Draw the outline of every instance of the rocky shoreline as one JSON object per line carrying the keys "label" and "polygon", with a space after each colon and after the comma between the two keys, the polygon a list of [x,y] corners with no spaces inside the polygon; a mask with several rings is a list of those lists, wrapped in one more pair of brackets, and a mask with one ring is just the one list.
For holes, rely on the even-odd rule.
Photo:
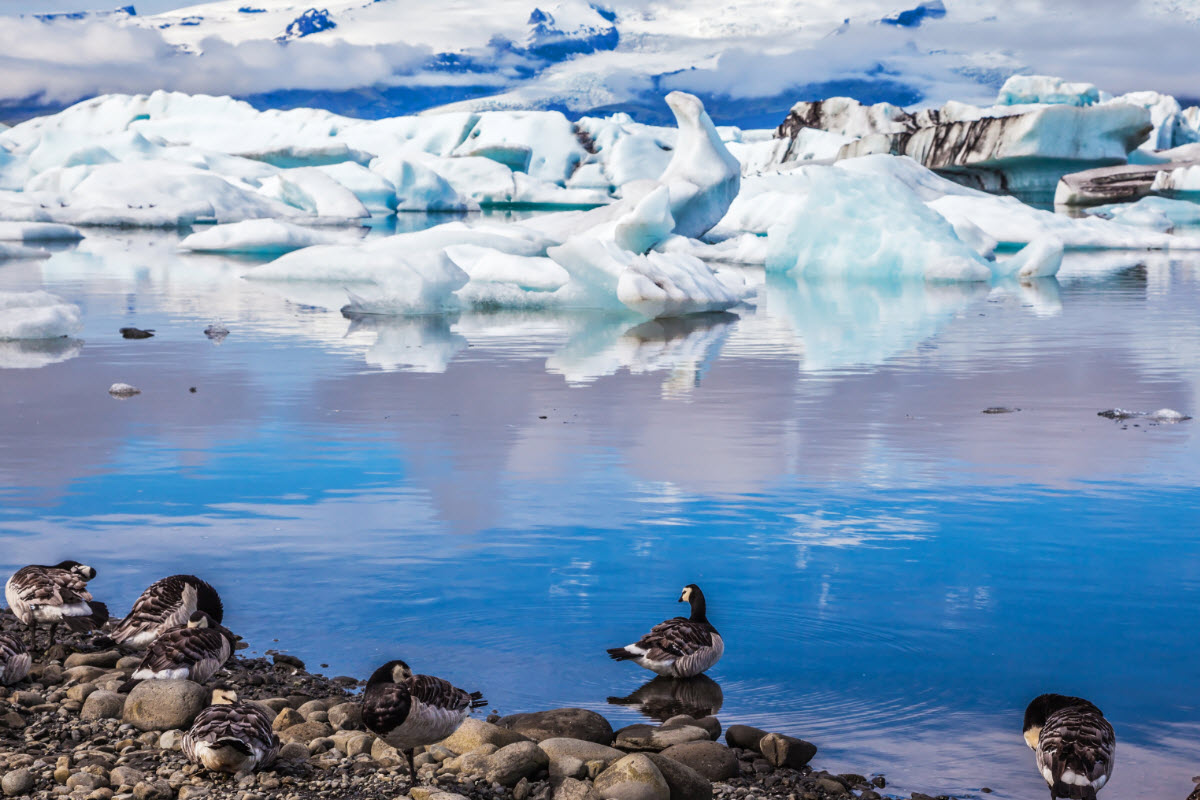
{"label": "rocky shoreline", "polygon": [[[287,655],[230,659],[213,683],[234,688],[240,699],[260,701],[277,715],[274,726],[284,744],[276,764],[259,773],[239,776],[215,775],[187,762],[179,748],[183,730],[209,701],[211,689],[184,680],[141,682],[127,694],[118,693],[142,657],[88,644],[85,637],[70,637],[36,660],[27,680],[0,690],[0,787],[6,797],[69,798],[76,800],[327,800],[334,797],[373,800],[769,800],[829,800],[855,797],[872,800],[888,796],[884,777],[822,772],[809,766],[817,746],[794,738],[738,725],[724,729],[715,717],[676,716],[660,724],[636,724],[614,731],[605,717],[585,709],[564,709],[467,720],[454,735],[416,755],[419,785],[413,786],[403,755],[363,729],[356,692],[364,683],[354,678],[310,674],[299,660]],[[0,618],[0,629],[17,632],[16,620],[6,610]]]}

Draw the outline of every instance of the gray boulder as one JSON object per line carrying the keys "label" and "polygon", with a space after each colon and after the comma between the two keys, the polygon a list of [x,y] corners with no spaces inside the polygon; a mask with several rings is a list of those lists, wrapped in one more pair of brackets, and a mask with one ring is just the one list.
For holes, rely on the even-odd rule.
{"label": "gray boulder", "polygon": [[798,769],[807,765],[817,752],[817,747],[807,741],[777,733],[771,733],[760,740],[758,750],[771,765],[778,767],[784,766]]}
{"label": "gray boulder", "polygon": [[7,796],[27,795],[32,791],[35,782],[32,774],[28,768],[19,768],[5,774],[0,782],[3,792]]}
{"label": "gray boulder", "polygon": [[553,794],[553,800],[600,800],[592,784],[587,781],[568,778],[564,778],[556,787]]}
{"label": "gray boulder", "polygon": [[114,692],[103,690],[98,690],[89,694],[83,704],[80,714],[81,720],[117,719],[121,718],[126,698],[125,696]]}
{"label": "gray boulder", "polygon": [[331,707],[328,711],[328,721],[335,730],[359,730],[363,728],[362,709],[361,705],[357,703],[342,703]]}
{"label": "gray boulder", "polygon": [[173,729],[188,729],[200,711],[209,704],[210,692],[202,686],[189,680],[146,680],[136,685],[130,693],[123,706],[123,720],[144,731],[161,731]]}
{"label": "gray boulder", "polygon": [[647,753],[646,755],[658,768],[669,786],[671,800],[710,800],[713,796],[713,788],[710,780],[693,769],[660,753]]}
{"label": "gray boulder", "polygon": [[523,778],[529,778],[549,765],[549,757],[536,743],[526,741],[514,743],[501,748],[487,758],[486,767],[486,777],[489,782],[494,782],[509,787],[514,786]]}
{"label": "gray boulder", "polygon": [[576,708],[561,708],[546,711],[516,714],[501,718],[497,724],[502,727],[520,733],[531,740],[539,742],[546,739],[564,737],[589,741],[608,746],[613,740],[613,730],[609,722],[601,715],[593,711]]}
{"label": "gray boulder", "polygon": [[297,742],[307,744],[312,741],[324,737],[329,737],[333,732],[331,727],[325,723],[313,721],[291,726],[279,732],[278,735],[282,743]]}
{"label": "gray boulder", "polygon": [[680,744],[699,741],[711,741],[708,731],[694,725],[679,725],[672,727],[657,727],[642,723],[638,723],[618,730],[615,735],[614,746],[625,750],[638,751],[661,751],[669,747]]}
{"label": "gray boulder", "polygon": [[110,669],[116,666],[121,657],[120,651],[115,650],[108,651],[83,653],[74,653],[67,657],[62,665],[67,669],[79,666],[92,666]]}
{"label": "gray boulder", "polygon": [[585,764],[592,761],[602,761],[605,767],[624,757],[625,753],[614,748],[584,740],[562,737],[548,739],[542,740],[538,745],[549,757],[552,770],[555,763],[558,759],[571,758],[576,759]]}
{"label": "gray boulder", "polygon": [[472,751],[486,744],[490,744],[501,747],[520,741],[530,741],[529,737],[515,731],[473,718],[466,718],[455,732],[440,743],[454,752],[460,754]]}
{"label": "gray boulder", "polygon": [[671,796],[670,788],[662,774],[652,760],[642,753],[634,753],[623,758],[613,764],[598,776],[594,783],[595,792],[605,800],[670,800]]}
{"label": "gray boulder", "polygon": [[662,751],[661,755],[671,759],[695,771],[710,781],[721,781],[736,777],[739,773],[738,759],[732,750],[719,743],[710,741],[697,741],[670,747]]}
{"label": "gray boulder", "polygon": [[730,725],[725,733],[726,741],[730,747],[752,750],[758,752],[759,743],[763,737],[767,736],[769,732],[754,727],[742,725]]}

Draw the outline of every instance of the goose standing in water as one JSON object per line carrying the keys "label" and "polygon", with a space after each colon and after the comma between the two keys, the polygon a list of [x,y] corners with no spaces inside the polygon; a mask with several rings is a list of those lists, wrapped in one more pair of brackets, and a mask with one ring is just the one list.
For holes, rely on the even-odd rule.
{"label": "goose standing in water", "polygon": [[453,733],[473,710],[487,705],[480,692],[467,692],[438,677],[413,674],[405,662],[395,660],[381,666],[371,675],[363,694],[363,719],[366,727],[407,756],[414,784],[417,778],[412,754],[416,747],[441,741]]}
{"label": "goose standing in water", "polygon": [[122,692],[127,691],[142,680],[165,679],[188,679],[202,684],[208,681],[224,664],[232,654],[233,646],[230,633],[203,611],[196,611],[190,617],[186,627],[178,627],[164,633],[153,642],[138,668],[134,672],[130,681],[122,687]]}
{"label": "goose standing in water", "polygon": [[182,751],[188,760],[209,770],[234,774],[251,772],[270,765],[279,753],[281,742],[272,728],[274,715],[255,703],[238,701],[236,694],[231,689],[214,689],[212,705],[201,711],[182,740]]}
{"label": "goose standing in water", "polygon": [[217,624],[223,620],[223,607],[219,596],[213,587],[206,582],[192,575],[174,575],[155,582],[144,591],[135,602],[128,616],[117,625],[111,637],[116,643],[137,649],[145,648],[166,631],[186,625],[192,614],[198,610],[207,613]]}
{"label": "goose standing in water", "polygon": [[0,633],[0,686],[8,686],[18,682],[26,677],[31,666],[31,658],[24,644],[19,637],[4,633]]}
{"label": "goose standing in water", "polygon": [[66,624],[71,631],[85,631],[101,627],[108,619],[107,606],[95,601],[87,588],[87,582],[95,577],[96,569],[72,560],[65,560],[54,566],[34,565],[23,567],[11,576],[5,587],[6,600],[19,621],[28,626],[31,632],[30,649],[36,649],[38,623],[50,624],[48,648],[53,646],[58,625]]}
{"label": "goose standing in water", "polygon": [[1087,700],[1055,694],[1044,694],[1034,699],[1026,709],[1023,730],[1024,739],[1029,747],[1034,750],[1037,767],[1050,789],[1051,799],[1095,800],[1099,790],[1105,786],[1113,771],[1116,742],[1114,730],[1098,708]]}
{"label": "goose standing in water", "polygon": [[689,602],[691,606],[690,618],[676,617],[660,623],[638,641],[621,648],[612,648],[607,651],[612,659],[618,661],[630,660],[647,669],[667,677],[686,678],[701,674],[714,665],[723,654],[724,646],[722,638],[706,616],[706,601],[698,585],[690,584],[682,590],[679,602]]}

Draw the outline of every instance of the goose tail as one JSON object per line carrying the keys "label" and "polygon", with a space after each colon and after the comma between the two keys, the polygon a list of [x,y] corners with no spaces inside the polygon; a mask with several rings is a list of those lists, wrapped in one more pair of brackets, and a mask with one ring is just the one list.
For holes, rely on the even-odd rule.
{"label": "goose tail", "polygon": [[606,651],[612,660],[617,661],[631,660],[637,658],[637,654],[632,653],[625,648],[611,648]]}
{"label": "goose tail", "polygon": [[476,709],[485,707],[488,705],[488,701],[484,699],[481,692],[476,691],[469,694],[471,699],[470,706],[471,709]]}

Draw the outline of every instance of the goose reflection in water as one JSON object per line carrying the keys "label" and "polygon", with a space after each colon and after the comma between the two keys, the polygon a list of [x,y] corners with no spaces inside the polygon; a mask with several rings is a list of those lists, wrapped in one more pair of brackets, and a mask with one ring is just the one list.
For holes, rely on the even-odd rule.
{"label": "goose reflection in water", "polygon": [[684,679],[657,676],[626,697],[607,697],[608,704],[636,707],[645,716],[658,721],[664,721],[679,714],[698,718],[717,715],[723,704],[723,693],[718,683],[706,675],[699,675]]}

